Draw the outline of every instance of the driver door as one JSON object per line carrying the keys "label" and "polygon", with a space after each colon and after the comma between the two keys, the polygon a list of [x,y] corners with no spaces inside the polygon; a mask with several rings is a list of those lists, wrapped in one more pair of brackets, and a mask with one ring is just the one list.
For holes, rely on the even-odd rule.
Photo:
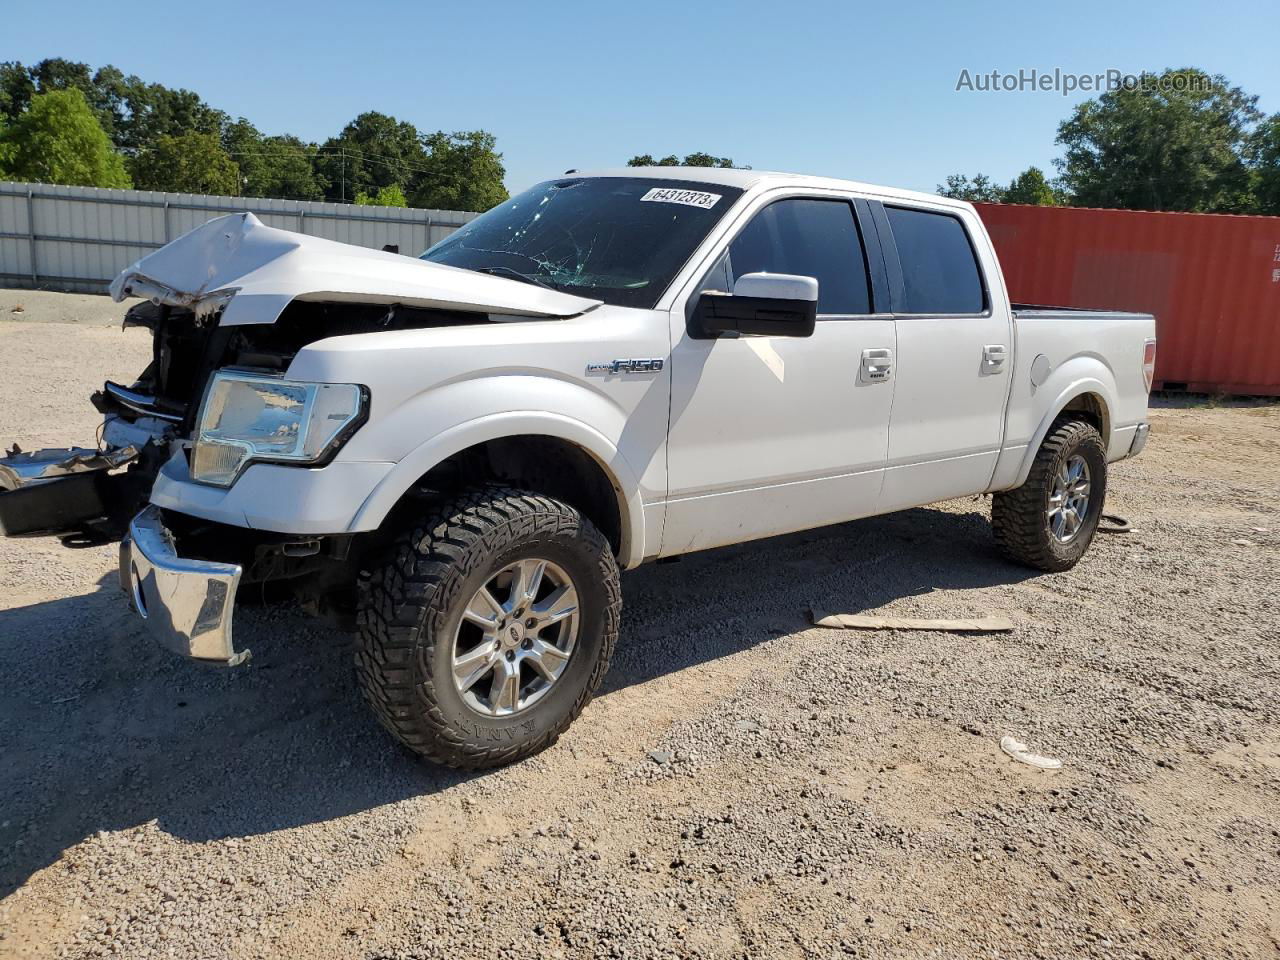
{"label": "driver door", "polygon": [[[774,195],[759,200],[683,309],[672,310],[671,410],[668,443],[668,501],[660,555],[668,556],[857,518],[875,511],[884,473],[894,378],[895,328],[891,317],[877,313],[864,236],[875,236],[863,203],[833,195]],[[819,285],[817,323],[812,337],[722,335],[718,340],[692,339],[687,332],[687,317],[702,290],[731,291],[738,276],[756,271],[816,277]]]}

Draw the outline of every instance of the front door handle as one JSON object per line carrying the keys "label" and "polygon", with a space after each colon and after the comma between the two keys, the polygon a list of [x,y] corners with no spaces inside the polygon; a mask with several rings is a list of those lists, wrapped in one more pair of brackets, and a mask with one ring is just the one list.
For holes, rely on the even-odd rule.
{"label": "front door handle", "polygon": [[864,349],[861,357],[860,380],[865,383],[883,382],[889,379],[892,369],[892,350],[885,348]]}
{"label": "front door handle", "polygon": [[991,371],[1002,369],[1007,357],[1007,348],[1003,345],[996,344],[984,346],[983,351],[983,361],[986,368]]}

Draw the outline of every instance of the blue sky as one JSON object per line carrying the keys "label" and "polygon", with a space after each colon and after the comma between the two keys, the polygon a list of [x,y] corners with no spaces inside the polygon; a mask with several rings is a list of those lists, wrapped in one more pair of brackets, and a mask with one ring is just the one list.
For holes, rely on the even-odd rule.
{"label": "blue sky", "polygon": [[1280,112],[1280,10],[1273,1],[1226,4],[1172,0],[1163,4],[996,2],[973,5],[907,2],[675,3],[383,3],[153,2],[106,5],[75,0],[4,0],[0,58],[32,62],[56,54],[98,65],[109,63],[149,80],[194,89],[215,107],[249,118],[263,131],[323,140],[363,110],[378,109],[428,130],[488,129],[497,135],[513,192],[566,169],[622,165],[633,154],[709,151],[761,169],[780,169],[931,190],[949,173],[982,171],[1004,182],[1031,163],[1050,170],[1057,124],[1085,94],[956,92],[959,73],[1063,68],[1078,73],[1194,65],[1221,74],[1258,96],[1265,112]]}

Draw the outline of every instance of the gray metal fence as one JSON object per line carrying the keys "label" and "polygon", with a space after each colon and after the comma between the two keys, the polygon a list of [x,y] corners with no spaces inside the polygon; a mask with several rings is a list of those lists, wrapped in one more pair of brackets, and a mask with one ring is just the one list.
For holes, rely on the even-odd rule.
{"label": "gray metal fence", "polygon": [[101,293],[118,272],[140,257],[219,214],[250,211],[268,225],[372,248],[396,245],[401,253],[416,255],[477,215],[469,212],[363,206],[334,203],[200,195],[9,182],[0,182],[0,286]]}

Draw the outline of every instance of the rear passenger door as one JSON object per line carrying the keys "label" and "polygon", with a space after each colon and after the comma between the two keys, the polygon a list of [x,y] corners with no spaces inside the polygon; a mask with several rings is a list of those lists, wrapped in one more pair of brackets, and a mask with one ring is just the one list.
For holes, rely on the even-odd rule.
{"label": "rear passenger door", "polygon": [[986,280],[995,261],[988,245],[973,242],[985,236],[971,211],[885,201],[871,206],[885,255],[897,340],[896,388],[890,428],[885,477],[879,508],[882,512],[984,491],[989,486],[1002,440],[1011,356],[1011,320],[1002,294],[994,298]]}
{"label": "rear passenger door", "polygon": [[[866,203],[839,196],[774,195],[758,199],[734,224],[723,246],[710,256],[704,277],[672,311],[671,417],[668,441],[668,501],[661,553],[671,555],[840,521],[871,513],[879,497],[893,391],[893,321],[876,311],[865,234],[874,231]],[[798,274],[819,280],[818,318],[813,337],[727,336],[711,340],[690,338],[686,321],[701,290],[731,291],[740,275],[757,272]],[[882,275],[875,285],[884,293]]]}

